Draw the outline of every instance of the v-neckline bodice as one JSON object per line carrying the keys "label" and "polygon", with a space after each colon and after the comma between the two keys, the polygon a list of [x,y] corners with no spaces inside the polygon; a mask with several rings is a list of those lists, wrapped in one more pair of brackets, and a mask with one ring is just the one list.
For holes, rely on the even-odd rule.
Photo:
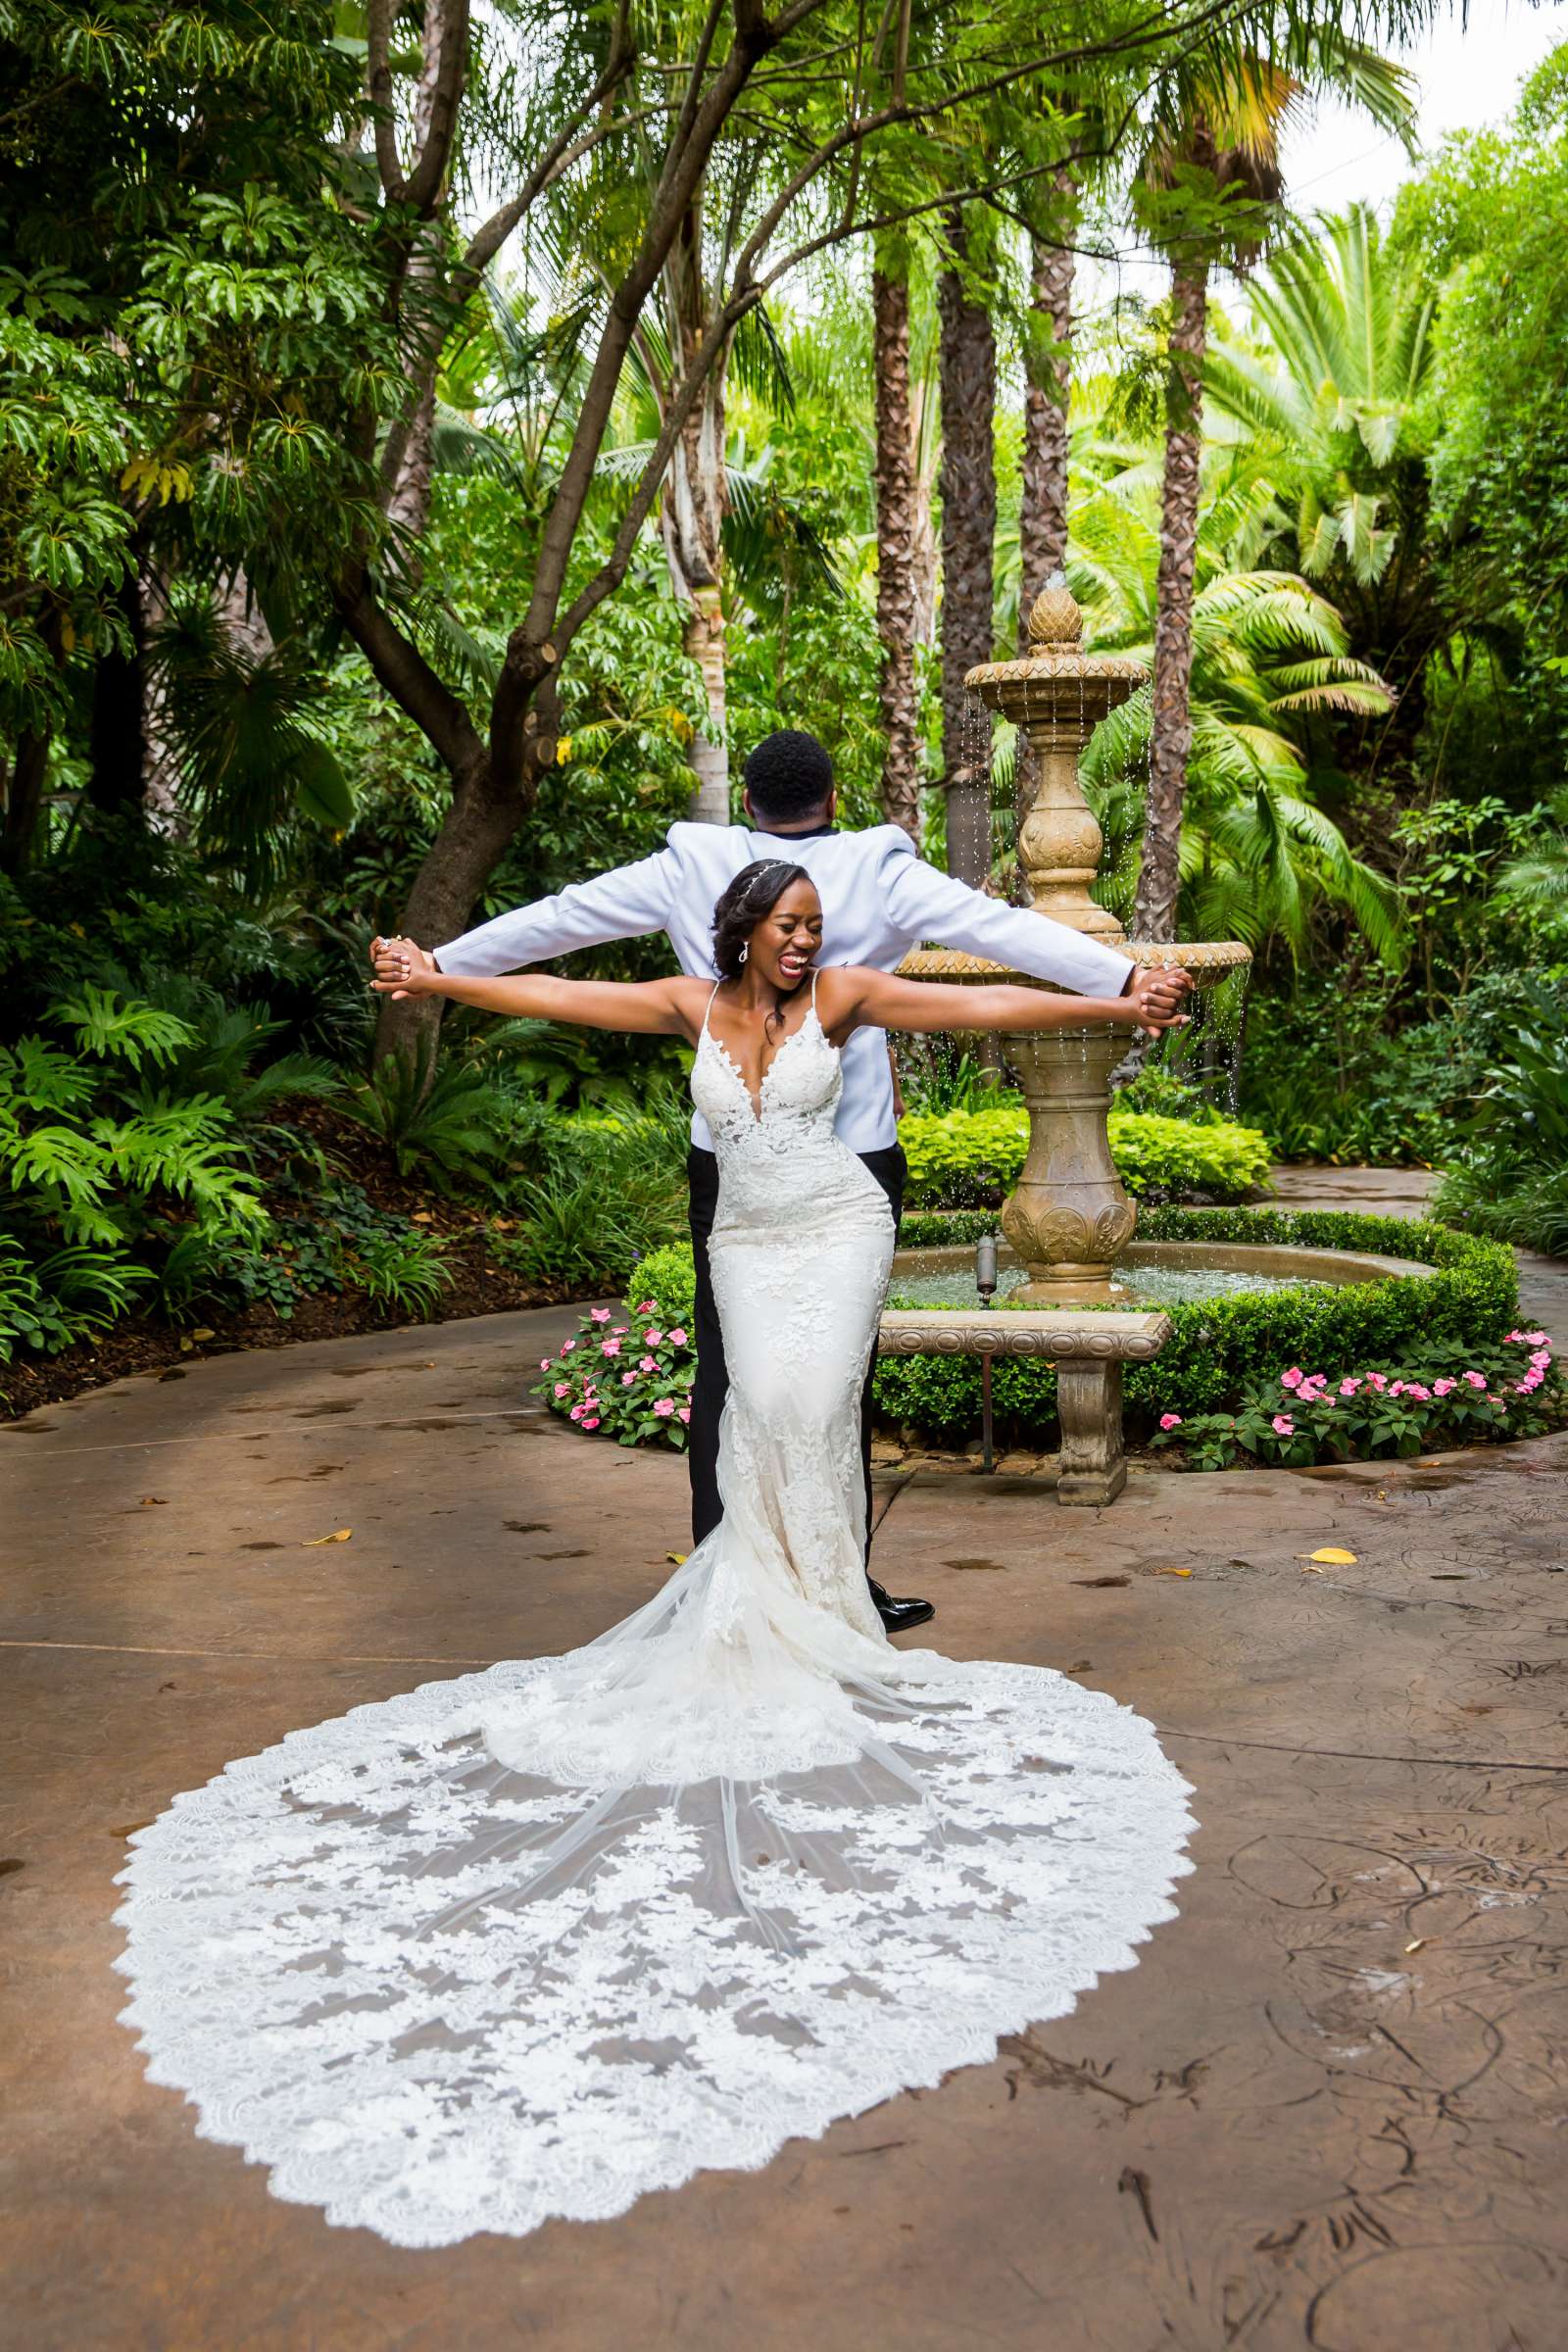
{"label": "v-neckline bodice", "polygon": [[811,1003],[803,1021],[783,1038],[760,1077],[759,1089],[754,1096],[743,1070],[727,1045],[712,1032],[710,1025],[711,1005],[718,992],[715,985],[705,1013],[699,1044],[707,1042],[734,1078],[758,1124],[763,1121],[768,1084],[792,1046],[814,1025],[827,1043],[815,1006],[813,974]]}

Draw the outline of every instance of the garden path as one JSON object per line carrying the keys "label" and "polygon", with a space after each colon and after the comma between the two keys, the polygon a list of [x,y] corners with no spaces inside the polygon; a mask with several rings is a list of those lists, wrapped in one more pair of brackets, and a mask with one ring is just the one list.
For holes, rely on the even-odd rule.
{"label": "garden path", "polygon": [[[1374,1214],[1416,1217],[1422,1215],[1439,1180],[1434,1172],[1419,1168],[1386,1168],[1302,1163],[1278,1165],[1272,1171],[1276,1204],[1292,1208],[1340,1208]],[[1544,1327],[1559,1346],[1568,1346],[1568,1260],[1516,1250],[1519,1269],[1521,1317],[1524,1324]]]}
{"label": "garden path", "polygon": [[[1108,1979],[1066,2020],[1007,2044],[996,2060],[788,2149],[760,2175],[707,2177],[609,2224],[415,2254],[274,2202],[236,2152],[197,2141],[178,2096],[147,2085],[118,2011],[112,1882],[127,1832],[223,1764],[297,1726],[494,1656],[575,1644],[648,1595],[684,1541],[683,1465],[584,1440],[519,1392],[573,1317],[532,1312],[191,1363],[178,1381],[144,1376],[45,1410],[0,1433],[0,1511],[11,1540],[0,1624],[0,2100],[7,2117],[0,2242],[8,2315],[28,2352],[116,2352],[131,2343],[199,2352],[485,2352],[516,2340],[586,2352],[668,2343],[686,2352],[1125,2352],[1146,2346],[1487,2351],[1556,2344],[1568,2263],[1568,2063],[1560,1993],[1568,1953],[1568,1800],[1561,1731],[1568,1594],[1568,1437],[1422,1463],[1200,1478],[1141,1466],[1111,1510],[1062,1512],[1026,1480],[918,1476],[890,1484],[879,1556],[897,1586],[933,1594],[944,1647],[1058,1665],[1151,1715],[1197,1790],[1196,1872],[1135,1971]],[[1301,1556],[1329,1544],[1357,1556],[1320,1569]]]}

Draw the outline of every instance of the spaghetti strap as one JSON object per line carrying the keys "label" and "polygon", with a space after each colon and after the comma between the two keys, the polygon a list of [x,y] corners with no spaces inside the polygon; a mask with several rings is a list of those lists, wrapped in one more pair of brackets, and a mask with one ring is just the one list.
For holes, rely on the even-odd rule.
{"label": "spaghetti strap", "polygon": [[816,1015],[816,990],[818,974],[817,968],[813,965],[811,973],[811,986],[809,1009],[812,1015]]}
{"label": "spaghetti strap", "polygon": [[709,1034],[711,1005],[722,984],[722,977],[714,985],[708,1001],[700,1033],[700,1038]]}

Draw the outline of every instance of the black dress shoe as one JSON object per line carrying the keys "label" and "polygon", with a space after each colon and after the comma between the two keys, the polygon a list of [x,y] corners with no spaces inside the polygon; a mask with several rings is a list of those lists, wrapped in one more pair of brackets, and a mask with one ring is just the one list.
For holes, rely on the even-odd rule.
{"label": "black dress shoe", "polygon": [[922,1598],[890,1596],[884,1587],[868,1576],[867,1581],[872,1600],[889,1635],[909,1631],[932,1620],[936,1612],[933,1604]]}

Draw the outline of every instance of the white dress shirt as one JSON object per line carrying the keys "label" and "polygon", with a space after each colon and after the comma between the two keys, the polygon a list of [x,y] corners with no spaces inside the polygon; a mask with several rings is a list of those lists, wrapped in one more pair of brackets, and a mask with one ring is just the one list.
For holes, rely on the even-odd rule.
{"label": "white dress shirt", "polygon": [[[671,826],[664,850],[482,924],[435,951],[441,969],[457,977],[490,977],[620,938],[664,931],[685,973],[712,977],[713,904],[742,868],[763,859],[784,859],[804,866],[818,890],[824,914],[819,965],[859,965],[894,971],[909,951],[927,943],[956,948],[1077,993],[1112,997],[1122,993],[1131,965],[1126,956],[1048,917],[1004,905],[935,869],[916,855],[909,837],[897,825],[788,836],[684,821]],[[835,1130],[846,1145],[862,1154],[897,1143],[893,1090],[883,1031],[865,1027],[852,1034],[843,1054],[844,1087]],[[712,1149],[705,1121],[694,1115],[693,1143]]]}

